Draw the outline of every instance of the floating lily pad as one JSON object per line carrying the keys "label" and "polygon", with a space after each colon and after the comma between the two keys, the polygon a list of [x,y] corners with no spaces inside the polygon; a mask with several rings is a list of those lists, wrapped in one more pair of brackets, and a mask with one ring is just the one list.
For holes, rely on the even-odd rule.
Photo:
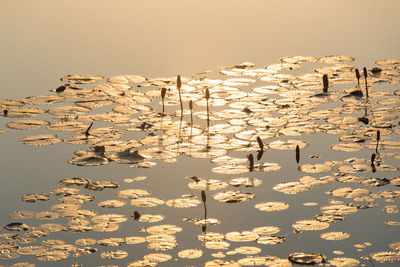
{"label": "floating lily pad", "polygon": [[123,207],[122,206],[126,205],[126,203],[125,201],[117,200],[106,200],[108,201],[103,201],[98,203],[99,208],[100,207],[113,208]]}
{"label": "floating lily pad", "polygon": [[325,222],[321,222],[316,220],[301,220],[299,221],[298,221],[294,224],[291,226],[296,229],[294,230],[301,231],[310,231],[321,230],[325,229],[329,227],[329,223]]}
{"label": "floating lily pad", "polygon": [[33,218],[35,216],[35,212],[29,211],[24,211],[20,210],[22,211],[14,211],[9,213],[8,216],[11,219],[18,219]]}
{"label": "floating lily pad", "polygon": [[400,262],[400,252],[387,251],[383,251],[381,252],[377,252],[370,254],[370,257],[375,260],[381,263],[388,262]]}
{"label": "floating lily pad", "polygon": [[308,146],[308,143],[304,141],[298,140],[288,140],[286,141],[278,140],[276,141],[271,142],[267,145],[271,148],[277,149],[280,150],[295,150],[298,145],[300,149],[304,148]]}
{"label": "floating lily pad", "polygon": [[165,204],[171,207],[180,208],[187,208],[194,207],[198,206],[201,202],[200,201],[196,199],[186,198],[179,198],[177,199],[172,199],[165,202]]}
{"label": "floating lily pad", "polygon": [[56,261],[63,260],[69,257],[70,255],[67,251],[59,250],[48,250],[50,251],[45,251],[39,254],[38,254],[36,258],[41,261]]}
{"label": "floating lily pad", "polygon": [[229,185],[236,187],[242,186],[247,187],[253,187],[258,186],[262,184],[262,180],[256,178],[240,177],[238,178],[234,178],[229,181]]}
{"label": "floating lily pad", "polygon": [[372,193],[370,190],[363,188],[358,188],[353,190],[353,189],[349,187],[346,187],[342,188],[338,188],[333,190],[327,193],[332,195],[334,195],[332,196],[347,198],[352,198],[357,201],[363,200],[367,200],[369,199],[368,196]]}
{"label": "floating lily pad", "polygon": [[99,75],[86,75],[74,74],[72,75],[67,75],[61,78],[60,77],[61,81],[64,81],[77,84],[83,84],[94,83],[100,80],[104,79],[104,77]]}
{"label": "floating lily pad", "polygon": [[335,257],[337,258],[333,258],[328,261],[330,265],[337,266],[346,266],[350,267],[355,266],[359,266],[360,262],[357,260],[352,258],[340,257]]}
{"label": "floating lily pad", "polygon": [[289,205],[285,203],[281,202],[263,202],[255,205],[255,208],[261,211],[264,211],[269,212],[285,210],[289,208]]}
{"label": "floating lily pad", "polygon": [[60,216],[60,214],[55,212],[45,211],[41,212],[39,212],[35,214],[35,219],[42,220],[51,220],[58,219]]}
{"label": "floating lily pad", "polygon": [[41,120],[20,120],[18,121],[10,122],[6,124],[6,126],[12,129],[23,130],[33,130],[41,128],[41,127],[49,125],[49,122]]}
{"label": "floating lily pad", "polygon": [[189,183],[188,186],[189,188],[199,190],[217,190],[225,188],[228,186],[228,183],[215,179],[202,179],[197,181]]}
{"label": "floating lily pad", "polygon": [[280,228],[275,226],[261,226],[263,227],[258,227],[253,229],[252,231],[260,235],[269,235],[277,233],[280,231]]}
{"label": "floating lily pad", "polygon": [[223,191],[213,195],[213,198],[218,201],[228,203],[235,203],[252,199],[256,196],[255,195],[251,193],[246,193],[238,191]]}
{"label": "floating lily pad", "polygon": [[203,251],[199,249],[187,249],[185,250],[180,250],[182,251],[178,252],[178,256],[181,258],[187,258],[191,259],[198,258],[202,257],[203,253]]}
{"label": "floating lily pad", "polygon": [[153,207],[158,206],[164,204],[164,200],[158,198],[146,197],[139,197],[141,198],[132,199],[130,203],[132,205],[140,207]]}
{"label": "floating lily pad", "polygon": [[348,238],[351,236],[347,233],[343,232],[330,232],[319,235],[321,238],[327,240],[343,240]]}
{"label": "floating lily pad", "polygon": [[168,254],[160,253],[150,253],[152,254],[148,254],[143,257],[145,260],[149,260],[151,262],[165,262],[173,258],[172,257],[172,256]]}
{"label": "floating lily pad", "polygon": [[330,205],[321,207],[321,211],[325,214],[330,215],[343,215],[355,213],[358,211],[357,207],[352,206],[348,205],[340,204],[332,204],[334,205]]}
{"label": "floating lily pad", "polygon": [[129,254],[125,251],[121,250],[115,250],[113,251],[105,251],[101,253],[101,258],[106,259],[122,259],[127,257],[128,255]]}
{"label": "floating lily pad", "polygon": [[34,202],[38,200],[45,201],[49,200],[51,197],[49,195],[37,193],[35,194],[28,194],[21,197],[21,199],[25,202],[33,203]]}
{"label": "floating lily pad", "polygon": [[326,258],[327,257],[322,254],[318,253],[307,253],[298,252],[294,253],[291,253],[289,256],[289,261],[293,263],[300,264],[304,264],[311,265],[324,263]]}
{"label": "floating lily pad", "polygon": [[328,172],[332,170],[332,167],[329,166],[324,164],[304,164],[297,168],[300,170],[300,171],[310,173],[317,173]]}
{"label": "floating lily pad", "polygon": [[11,231],[25,231],[30,229],[31,228],[27,225],[23,223],[15,222],[16,223],[11,223],[7,224],[4,228]]}
{"label": "floating lily pad", "polygon": [[225,235],[225,238],[228,240],[236,242],[248,242],[256,240],[259,236],[258,234],[250,231],[245,231],[241,232],[233,231],[235,232],[230,232]]}
{"label": "floating lily pad", "polygon": [[273,187],[273,190],[287,194],[298,194],[296,193],[307,191],[312,189],[312,186],[308,184],[306,184],[299,182],[285,182],[287,183],[282,183],[278,184]]}
{"label": "floating lily pad", "polygon": [[59,138],[55,135],[40,135],[38,136],[30,136],[19,139],[19,142],[25,145],[38,146],[51,145],[61,143],[63,140]]}
{"label": "floating lily pad", "polygon": [[183,230],[182,228],[175,225],[159,225],[151,227],[150,227],[146,229],[146,233],[147,232],[154,235],[159,234],[164,234],[168,235],[177,233],[182,231]]}
{"label": "floating lily pad", "polygon": [[274,245],[283,243],[285,241],[285,237],[281,237],[272,235],[267,235],[269,236],[262,236],[257,239],[257,243],[259,244],[268,245]]}

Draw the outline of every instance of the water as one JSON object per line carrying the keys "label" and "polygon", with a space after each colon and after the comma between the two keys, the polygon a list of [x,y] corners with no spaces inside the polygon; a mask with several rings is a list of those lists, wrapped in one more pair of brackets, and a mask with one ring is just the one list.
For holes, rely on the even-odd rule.
{"label": "water", "polygon": [[[279,62],[280,57],[295,55],[324,56],[333,54],[353,56],[356,60],[352,64],[360,68],[365,67],[372,68],[376,59],[399,58],[400,35],[395,25],[399,4],[395,1],[376,2],[372,1],[336,1],[334,5],[317,1],[292,2],[252,1],[244,3],[237,1],[226,1],[194,3],[183,3],[178,1],[153,3],[134,1],[122,1],[117,4],[95,1],[77,2],[23,1],[5,3],[0,15],[2,36],[1,51],[2,62],[0,73],[2,82],[0,98],[20,100],[28,96],[52,94],[48,91],[60,85],[59,77],[69,74],[98,74],[106,77],[122,74],[135,74],[150,77],[173,77],[179,74],[188,77],[197,72],[211,70],[209,77],[218,77],[220,67],[238,64],[245,61],[254,62],[258,67]],[[177,234],[178,248],[160,252],[173,255],[173,259],[161,265],[170,266],[200,265],[213,258],[211,254],[222,250],[206,250],[196,238],[202,228],[181,220],[186,217],[202,218],[204,210],[201,203],[197,208],[177,209],[164,206],[152,208],[139,208],[129,205],[104,211],[97,207],[97,202],[116,198],[115,192],[128,188],[148,189],[152,195],[166,200],[177,198],[184,194],[196,194],[200,200],[200,192],[188,188],[186,176],[190,175],[227,181],[232,178],[241,176],[261,178],[263,182],[262,186],[238,190],[255,193],[255,200],[231,204],[220,203],[211,198],[215,191],[207,192],[208,216],[222,221],[220,225],[208,226],[209,231],[224,233],[249,230],[263,225],[274,225],[282,228],[278,235],[287,235],[285,243],[268,246],[250,242],[240,243],[232,242],[228,252],[242,245],[262,247],[261,256],[270,255],[285,258],[292,252],[321,252],[330,259],[342,256],[333,254],[334,249],[344,251],[343,257],[355,258],[368,265],[359,258],[373,252],[389,250],[388,244],[396,242],[397,226],[386,226],[382,221],[397,220],[398,215],[381,212],[385,205],[398,205],[398,199],[393,203],[386,203],[380,199],[376,208],[363,210],[346,216],[345,222],[334,223],[326,230],[292,234],[292,224],[298,220],[309,219],[318,213],[321,206],[328,205],[328,199],[349,200],[324,194],[332,189],[348,186],[356,189],[360,185],[338,183],[316,186],[313,190],[293,195],[286,195],[271,189],[278,183],[295,180],[307,174],[298,172],[293,152],[268,149],[262,158],[267,162],[278,162],[282,167],[279,172],[256,172],[239,175],[221,175],[210,171],[214,166],[209,160],[180,156],[177,163],[166,163],[159,161],[156,167],[149,169],[132,169],[127,165],[115,164],[93,167],[78,167],[67,163],[74,151],[84,147],[62,143],[54,146],[32,147],[19,144],[17,139],[30,135],[49,133],[47,129],[22,131],[8,129],[4,124],[17,119],[2,117],[3,125],[0,129],[7,129],[7,133],[0,134],[2,155],[1,167],[4,184],[0,198],[2,202],[0,222],[4,226],[14,221],[5,216],[12,211],[27,210],[38,212],[47,210],[58,201],[56,197],[47,202],[25,203],[20,200],[21,196],[31,193],[47,193],[58,186],[58,181],[70,177],[86,177],[95,180],[106,180],[120,183],[120,188],[94,192],[81,189],[82,193],[95,195],[95,201],[84,204],[85,208],[104,212],[124,214],[129,218],[117,232],[103,233],[92,231],[83,234],[57,233],[38,240],[60,239],[71,245],[79,238],[89,237],[97,240],[109,237],[146,236],[138,230],[153,225],[136,222],[129,217],[135,209],[147,211],[141,213],[162,214],[167,218],[158,224],[172,224],[183,227],[184,231]],[[91,256],[72,257],[58,263],[66,267],[78,261],[85,266],[112,264],[124,265],[156,251],[147,250],[145,244],[115,247],[96,246],[99,250]],[[301,164],[338,160],[354,157],[369,159],[372,149],[349,153],[333,151],[329,146],[338,142],[337,135],[313,134],[285,139],[302,139],[311,144],[302,151]],[[253,205],[265,201],[280,201],[290,205],[288,210],[269,213],[256,210]],[[105,260],[100,257],[101,251],[121,249],[130,253],[127,258],[119,260]],[[322,232],[341,231],[350,233],[350,238],[340,241],[327,241],[318,237]],[[180,259],[177,254],[180,250],[198,248],[205,252],[202,258],[191,260]],[[22,261],[35,262],[38,266],[55,264],[35,260],[35,256],[25,256],[12,260],[2,260],[1,264],[8,265]],[[147,180],[128,184],[123,179],[147,175]],[[376,85],[375,90],[394,91],[399,87],[384,85]],[[364,242],[372,242],[361,253],[354,246]],[[25,218],[24,223],[34,225],[48,222]],[[395,177],[399,172],[378,173],[377,177]],[[245,158],[246,152],[231,152],[230,156]],[[236,260],[246,255],[232,255],[222,260]],[[384,163],[398,166],[398,160],[387,159]],[[140,133],[130,132],[126,138],[139,138]],[[304,207],[305,202],[317,202],[318,206]],[[335,85],[334,91],[352,86]],[[51,121],[53,116],[43,115],[40,119]],[[394,186],[386,185],[383,190],[396,190]],[[321,159],[309,159],[308,155],[319,155]],[[180,107],[167,107],[168,114]],[[205,126],[204,122],[195,117],[195,123]],[[381,189],[362,186],[376,193]],[[158,99],[151,104],[159,111]],[[391,135],[391,140],[398,141],[398,135]],[[366,173],[365,178],[375,177],[372,173]]]}

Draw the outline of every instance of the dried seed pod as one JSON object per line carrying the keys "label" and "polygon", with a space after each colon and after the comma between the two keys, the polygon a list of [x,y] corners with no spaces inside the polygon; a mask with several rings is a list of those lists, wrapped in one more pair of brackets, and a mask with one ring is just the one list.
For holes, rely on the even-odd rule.
{"label": "dried seed pod", "polygon": [[181,111],[181,118],[183,115],[183,104],[181,94],[181,78],[179,74],[177,77],[177,85],[179,96]]}
{"label": "dried seed pod", "polygon": [[167,89],[164,87],[162,87],[161,90],[161,98],[164,99],[165,98]]}
{"label": "dried seed pod", "polygon": [[209,100],[210,99],[210,95],[208,87],[206,90],[205,96],[206,100]]}
{"label": "dried seed pod", "polygon": [[371,165],[373,165],[375,161],[376,157],[376,154],[374,153],[372,153],[371,158]]}
{"label": "dried seed pod", "polygon": [[329,82],[327,74],[324,74],[323,77],[323,92],[326,93],[328,92]]}
{"label": "dried seed pod", "polygon": [[260,137],[258,135],[257,138],[256,137],[259,146],[262,151],[264,147],[264,145]]}
{"label": "dried seed pod", "polygon": [[249,161],[249,167],[250,171],[253,171],[254,169],[254,159],[252,154],[249,154],[247,157]]}
{"label": "dried seed pod", "polygon": [[201,198],[203,202],[206,202],[206,195],[204,190],[202,190],[201,193]]}
{"label": "dried seed pod", "polygon": [[134,217],[134,220],[139,220],[141,216],[141,214],[137,211],[135,211],[131,217]]}
{"label": "dried seed pod", "polygon": [[359,87],[360,83],[359,81],[360,79],[360,74],[358,68],[355,69],[355,74],[357,79],[358,85]]}
{"label": "dried seed pod", "polygon": [[296,147],[296,162],[299,163],[300,157],[300,149],[298,145]]}
{"label": "dried seed pod", "polygon": [[177,88],[180,89],[181,87],[181,78],[179,74],[177,77]]}

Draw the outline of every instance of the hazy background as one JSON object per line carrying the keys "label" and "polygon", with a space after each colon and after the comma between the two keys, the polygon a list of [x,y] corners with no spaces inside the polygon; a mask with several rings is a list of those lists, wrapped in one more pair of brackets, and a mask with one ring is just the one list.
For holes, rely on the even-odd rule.
{"label": "hazy background", "polygon": [[[179,74],[186,76],[196,72],[208,70],[218,71],[218,66],[226,66],[247,61],[256,63],[259,67],[277,62],[284,56],[304,55],[309,56],[348,55],[356,58],[354,65],[372,67],[377,59],[400,58],[399,1],[346,0],[328,1],[319,0],[239,1],[112,1],[96,0],[74,1],[34,0],[15,1],[0,0],[0,99],[22,99],[28,96],[50,94],[49,90],[61,86],[60,77],[69,74],[98,74],[106,77],[119,74],[137,74],[152,77],[170,77]],[[3,183],[0,192],[0,227],[11,222],[7,215],[12,210],[44,211],[57,202],[28,204],[19,200],[22,195],[30,193],[47,193],[56,187],[59,180],[70,177],[87,177],[96,180],[108,180],[115,181],[126,187],[123,179],[144,175],[152,177],[137,187],[142,188],[160,186],[166,199],[179,196],[183,191],[190,191],[182,180],[185,175],[195,175],[220,178],[204,167],[209,161],[182,157],[173,174],[167,173],[162,165],[150,171],[133,169],[115,164],[99,167],[88,168],[72,166],[66,162],[80,146],[61,144],[45,147],[29,147],[18,143],[18,138],[50,132],[45,129],[37,131],[20,131],[8,129],[7,133],[0,135],[0,179]],[[225,224],[212,230],[226,232],[244,226],[248,229],[265,223],[273,225],[281,221],[288,223],[296,220],[292,213],[284,213],[280,216],[272,216],[269,222],[261,221],[264,217],[248,219],[246,214],[236,214],[220,205],[209,205],[210,216],[220,218]],[[270,186],[282,181],[298,179],[291,174],[299,175],[295,166],[284,162],[281,178],[268,173],[263,174],[264,185],[269,191],[260,193],[273,199],[293,203],[299,219],[312,216],[315,212],[302,206],[304,194],[291,199],[272,190]],[[364,242],[365,231],[381,237],[373,247],[385,250],[390,239],[398,238],[389,231],[381,236],[375,225],[370,223],[367,228],[355,227],[352,238],[356,242]],[[271,255],[286,256],[286,251],[293,251],[304,246],[304,242],[318,247],[321,241],[317,232],[314,239],[297,238],[278,247],[269,247]],[[343,230],[350,221],[356,226],[370,219],[369,213],[361,213],[342,224],[337,224],[330,230]],[[127,235],[134,235],[138,230],[131,223],[125,225],[121,232]],[[181,217],[174,217],[172,208],[167,223],[182,224]],[[16,119],[0,117],[0,129],[7,129],[5,123]],[[335,153],[330,150],[320,151],[315,146],[304,153]],[[357,256],[352,246],[347,243],[341,250],[354,252],[346,256]],[[193,217],[202,216],[202,207],[189,211]],[[284,158],[288,155],[275,150],[270,158]],[[251,203],[238,204],[245,211],[254,211]],[[115,198],[113,190],[102,193],[105,199]],[[385,214],[374,216],[378,226],[383,222]],[[133,207],[128,205],[117,212],[129,214]],[[315,189],[316,194],[325,195],[325,188]],[[78,260],[90,265],[92,257]],[[97,238],[102,234],[90,232],[89,236]],[[289,223],[281,232],[289,232],[291,228]],[[327,136],[329,142],[335,142],[337,137]],[[135,253],[142,257],[145,247]],[[191,246],[194,240],[185,240],[180,246],[186,242]],[[69,266],[77,259],[69,258]],[[193,227],[193,233],[199,232],[198,228]],[[96,255],[98,263],[104,262]],[[97,200],[103,200],[99,192]]]}
{"label": "hazy background", "polygon": [[112,1],[96,0],[74,1],[8,1],[2,0],[0,14],[0,60],[1,98],[23,98],[28,95],[41,94],[59,85],[58,77],[67,74],[101,74],[107,76],[117,74],[143,74],[151,77],[160,76],[188,75],[202,70],[213,70],[217,67],[249,61],[262,65],[277,62],[280,57],[295,55],[324,56],[333,54],[350,55],[357,59],[356,64],[370,66],[377,59],[399,57],[400,35],[398,14],[400,4],[398,0],[372,1],[345,0],[331,1],[312,0],[248,1],[137,1],[132,0]]}

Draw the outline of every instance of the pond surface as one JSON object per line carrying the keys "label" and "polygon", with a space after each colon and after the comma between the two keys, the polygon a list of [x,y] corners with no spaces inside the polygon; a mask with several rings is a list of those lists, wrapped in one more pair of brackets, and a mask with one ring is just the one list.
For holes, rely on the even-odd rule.
{"label": "pond surface", "polygon": [[[194,74],[190,77],[154,78],[137,75],[119,75],[106,78],[99,75],[68,75],[61,78],[62,84],[48,94],[27,97],[21,100],[0,99],[5,127],[1,132],[18,138],[22,166],[56,170],[61,172],[46,182],[33,181],[33,186],[20,188],[22,203],[14,204],[1,235],[3,246],[1,257],[11,262],[23,260],[44,263],[58,261],[139,266],[163,264],[178,265],[233,266],[248,265],[289,266],[293,263],[324,263],[353,266],[372,261],[385,262],[399,262],[398,241],[399,157],[400,142],[398,125],[400,69],[400,59],[377,60],[374,69],[358,69],[350,56],[296,56],[281,58],[281,63],[259,67],[249,62],[221,68],[218,75],[204,72]],[[53,149],[62,151],[62,157],[54,159]],[[39,162],[28,160],[42,155]]]}
{"label": "pond surface", "polygon": [[[136,1],[122,1],[118,4],[94,1],[80,3],[61,1],[23,1],[6,3],[0,15],[2,36],[1,51],[0,136],[2,180],[0,216],[0,265],[74,266],[290,266],[297,262],[323,263],[332,266],[395,266],[399,264],[399,133],[400,69],[398,48],[400,41],[396,18],[399,2],[336,1],[334,5],[308,0],[272,2],[204,1],[200,4],[173,2],[154,4]],[[366,67],[368,98],[363,68]],[[356,68],[361,76],[358,84]]]}

